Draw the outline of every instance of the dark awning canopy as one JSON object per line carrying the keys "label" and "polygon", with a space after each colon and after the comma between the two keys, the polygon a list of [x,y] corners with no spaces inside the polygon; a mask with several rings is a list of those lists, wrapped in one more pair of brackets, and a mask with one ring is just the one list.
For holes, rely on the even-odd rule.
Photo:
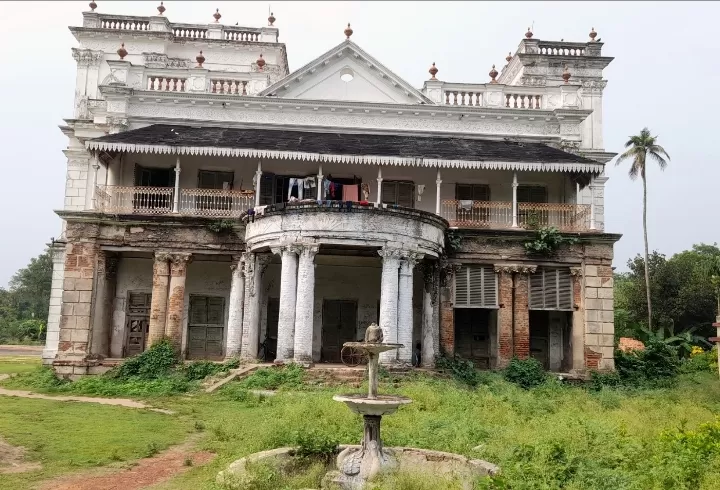
{"label": "dark awning canopy", "polygon": [[158,124],[89,140],[86,144],[89,149],[98,150],[169,154],[208,155],[303,160],[312,161],[450,168],[470,168],[503,170],[554,171],[593,174],[602,172],[604,164],[539,143],[436,136],[413,136],[342,133],[210,127],[196,127]]}

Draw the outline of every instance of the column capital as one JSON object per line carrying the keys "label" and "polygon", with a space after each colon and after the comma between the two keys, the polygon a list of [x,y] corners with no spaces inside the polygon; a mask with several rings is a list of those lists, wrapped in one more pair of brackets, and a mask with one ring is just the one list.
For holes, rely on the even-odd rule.
{"label": "column capital", "polygon": [[301,251],[299,246],[295,244],[284,244],[286,245],[281,245],[271,248],[272,254],[284,256],[286,254],[299,254]]}
{"label": "column capital", "polygon": [[424,254],[418,252],[406,251],[402,251],[401,256],[402,263],[407,263],[411,269],[424,257]]}
{"label": "column capital", "polygon": [[164,261],[166,262],[171,260],[171,255],[173,254],[169,251],[156,251],[154,255],[155,261]]}
{"label": "column capital", "polygon": [[390,247],[386,246],[379,250],[378,249],[378,254],[384,259],[397,259],[401,258],[402,254],[406,252],[398,248]]}
{"label": "column capital", "polygon": [[168,254],[169,256],[169,260],[176,264],[183,264],[188,263],[192,261],[192,254],[184,252],[173,252]]}
{"label": "column capital", "polygon": [[308,258],[312,259],[319,251],[319,245],[315,244],[298,244],[296,247],[298,254],[302,257]]}
{"label": "column capital", "polygon": [[583,276],[583,270],[581,266],[576,266],[578,267],[571,267],[569,268],[571,276],[576,277],[578,278]]}
{"label": "column capital", "polygon": [[537,269],[538,265],[522,264],[501,264],[493,266],[496,273],[509,273],[530,274],[535,273]]}
{"label": "column capital", "polygon": [[240,254],[238,255],[233,255],[232,254],[230,267],[233,272],[239,269],[241,270],[243,269],[243,265],[245,261],[245,254]]}

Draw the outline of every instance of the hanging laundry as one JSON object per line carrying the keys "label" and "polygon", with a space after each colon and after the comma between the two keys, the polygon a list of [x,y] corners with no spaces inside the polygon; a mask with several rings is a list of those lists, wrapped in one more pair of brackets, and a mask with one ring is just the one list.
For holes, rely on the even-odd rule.
{"label": "hanging laundry", "polygon": [[362,183],[361,186],[361,191],[363,198],[364,202],[369,200],[370,192],[370,188],[368,183]]}
{"label": "hanging laundry", "polygon": [[342,189],[342,185],[334,183],[335,182],[330,182],[330,188],[329,186],[330,194],[330,198],[334,200],[341,195]]}
{"label": "hanging laundry", "polygon": [[316,184],[315,177],[307,177],[303,180],[304,188],[306,189],[315,188]]}
{"label": "hanging laundry", "polygon": [[298,185],[298,179],[294,178],[289,178],[288,181],[288,201],[292,196],[292,192],[294,188]]}
{"label": "hanging laundry", "polygon": [[259,216],[263,216],[265,213],[267,207],[269,207],[266,205],[262,205],[264,206],[259,206],[255,208],[255,214]]}
{"label": "hanging laundry", "polygon": [[473,205],[473,201],[471,200],[461,200],[460,199],[459,204],[460,209],[465,210],[471,210]]}
{"label": "hanging laundry", "polygon": [[329,180],[325,179],[323,182],[323,192],[321,196],[322,199],[326,199],[329,193],[331,183]]}
{"label": "hanging laundry", "polygon": [[354,202],[358,201],[358,185],[356,184],[354,185],[343,185],[342,190],[342,200],[347,202],[350,201]]}

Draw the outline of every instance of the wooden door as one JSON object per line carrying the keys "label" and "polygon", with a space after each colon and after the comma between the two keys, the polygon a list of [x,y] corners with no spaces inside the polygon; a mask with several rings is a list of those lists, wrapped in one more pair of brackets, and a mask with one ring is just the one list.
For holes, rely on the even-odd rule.
{"label": "wooden door", "polygon": [[224,298],[207,296],[190,296],[190,309],[188,331],[187,353],[188,359],[204,359],[215,360],[223,358],[223,345],[225,321],[224,316],[225,311],[224,304]]}
{"label": "wooden door", "polygon": [[123,357],[130,357],[142,353],[145,349],[147,336],[149,329],[149,322],[151,299],[151,293],[144,293],[128,292],[126,315],[125,338],[123,350]]}
{"label": "wooden door", "polygon": [[357,340],[356,338],[357,322],[357,302],[350,300],[325,300],[323,304],[323,311],[322,342],[321,357],[323,362],[328,362],[337,363],[341,362],[340,354],[343,343]]}

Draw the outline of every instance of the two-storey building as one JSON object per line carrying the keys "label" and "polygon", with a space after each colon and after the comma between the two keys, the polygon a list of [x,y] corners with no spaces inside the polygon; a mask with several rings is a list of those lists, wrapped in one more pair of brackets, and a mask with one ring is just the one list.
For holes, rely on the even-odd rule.
{"label": "two-storey building", "polygon": [[[404,343],[405,349],[384,355],[385,364],[408,364],[419,344],[423,366],[433,367],[436,355],[456,353],[488,368],[502,367],[514,356],[536,356],[549,370],[579,372],[613,368],[612,247],[620,236],[604,232],[604,164],[615,155],[604,150],[602,135],[603,70],[613,58],[603,57],[593,29],[587,42],[540,41],[529,30],[499,72],[493,66],[487,83],[446,83],[433,62],[423,88],[414,87],[352,41],[349,24],[338,44],[292,73],[272,14],[263,28],[222,25],[219,11],[208,24],[170,23],[161,6],[153,17],[100,14],[92,1],[80,27],[70,27],[78,43],[72,54],[78,65],[74,114],[60,129],[68,136],[66,188],[62,239],[54,244],[53,286],[44,359],[63,374],[94,374],[166,337],[186,359],[259,358],[284,362],[339,362],[342,343],[360,338],[370,322],[380,323],[387,341]],[[553,226],[575,241],[546,256],[528,254],[524,245],[544,226]]]}

